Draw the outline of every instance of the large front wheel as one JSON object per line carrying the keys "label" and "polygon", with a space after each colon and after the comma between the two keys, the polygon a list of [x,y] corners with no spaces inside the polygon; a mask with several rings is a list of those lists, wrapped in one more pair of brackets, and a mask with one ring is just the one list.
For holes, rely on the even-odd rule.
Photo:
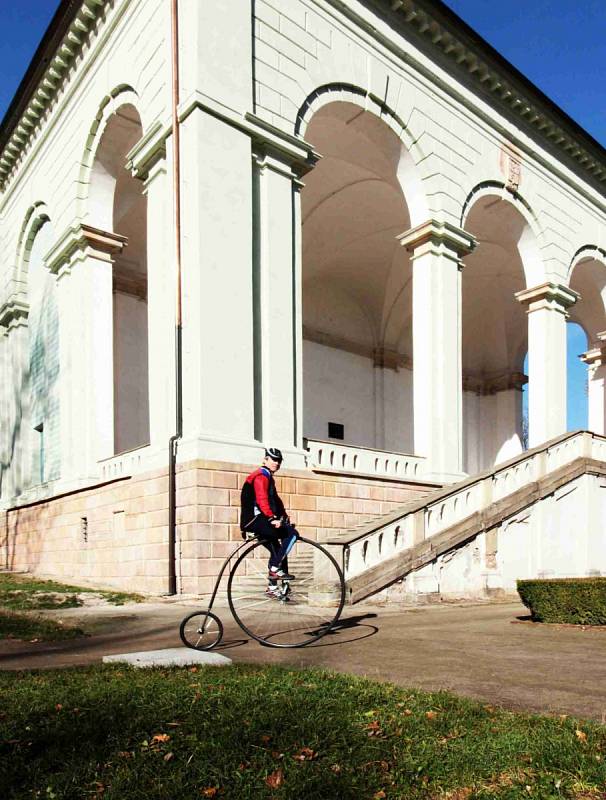
{"label": "large front wheel", "polygon": [[260,540],[255,542],[240,555],[231,571],[228,582],[228,601],[234,617],[242,629],[253,638],[267,646],[287,648],[301,647],[316,641],[330,631],[339,619],[344,604],[345,588],[342,571],[333,556],[321,546],[311,540],[299,538],[288,555],[288,572],[295,576],[290,580],[279,580],[275,586],[269,585],[268,574],[269,551]]}

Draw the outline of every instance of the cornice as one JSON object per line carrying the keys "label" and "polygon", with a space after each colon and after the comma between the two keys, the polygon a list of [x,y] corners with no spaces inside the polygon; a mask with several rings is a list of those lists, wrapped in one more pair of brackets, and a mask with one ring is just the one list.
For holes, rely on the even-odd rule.
{"label": "cornice", "polygon": [[[533,133],[535,140],[541,141],[603,190],[606,185],[606,149],[599,143],[439,0],[360,0],[386,18],[413,41],[423,44],[439,65],[443,64],[467,82],[482,97],[488,97],[493,105]],[[43,39],[0,127],[0,191],[4,189],[59,96],[74,68],[88,49],[102,19],[114,0],[63,0]],[[274,131],[265,130],[265,140],[269,132],[279,140],[279,149],[292,155],[296,145]],[[349,0],[327,0],[348,17],[357,18]],[[260,132],[261,121],[247,115],[250,132]],[[312,159],[302,158],[303,163],[312,166]],[[374,28],[372,34],[381,37]]]}
{"label": "cornice", "polygon": [[201,110],[250,136],[258,151],[257,156],[267,155],[270,157],[265,166],[278,168],[278,161],[292,168],[293,175],[302,176],[313,168],[320,158],[312,146],[300,137],[292,135],[269,123],[250,112],[241,113],[196,90],[179,105],[179,118],[182,123],[196,110]]}
{"label": "cornice", "polygon": [[[455,74],[463,75],[480,96],[487,96],[507,115],[533,131],[535,137],[561,153],[566,160],[570,160],[586,175],[603,188],[606,184],[606,149],[589,134],[455,14],[439,0],[370,0],[373,6],[380,9],[402,28],[409,31],[439,57],[438,62],[446,62]],[[336,4],[343,5],[339,0],[331,0]]]}
{"label": "cornice", "polygon": [[0,129],[0,190],[4,190],[8,180],[22,159],[66,84],[75,66],[88,48],[107,7],[112,4],[114,0],[64,0],[57,12],[35,55]]}

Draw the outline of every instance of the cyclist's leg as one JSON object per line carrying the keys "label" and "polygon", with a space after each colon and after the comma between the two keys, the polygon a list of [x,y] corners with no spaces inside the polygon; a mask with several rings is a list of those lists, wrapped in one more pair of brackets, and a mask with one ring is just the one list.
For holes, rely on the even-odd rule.
{"label": "cyclist's leg", "polygon": [[279,529],[272,526],[268,519],[262,515],[258,515],[248,528],[256,535],[262,545],[268,550],[269,554],[268,569],[272,566],[277,566],[280,562],[278,557],[281,546]]}
{"label": "cyclist's leg", "polygon": [[289,523],[282,523],[282,526],[277,530],[279,535],[281,545],[276,555],[275,563],[270,562],[270,566],[281,567],[288,574],[288,561],[287,557],[292,548],[299,537],[297,530]]}

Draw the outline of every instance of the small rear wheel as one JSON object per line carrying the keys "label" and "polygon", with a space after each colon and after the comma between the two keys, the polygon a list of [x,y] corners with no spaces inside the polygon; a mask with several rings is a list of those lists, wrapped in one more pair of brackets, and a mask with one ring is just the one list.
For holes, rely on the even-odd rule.
{"label": "small rear wheel", "polygon": [[190,648],[201,651],[207,651],[212,649],[220,643],[223,635],[223,626],[220,619],[214,614],[209,611],[198,611],[187,616],[181,623],[179,631],[181,639],[184,645]]}

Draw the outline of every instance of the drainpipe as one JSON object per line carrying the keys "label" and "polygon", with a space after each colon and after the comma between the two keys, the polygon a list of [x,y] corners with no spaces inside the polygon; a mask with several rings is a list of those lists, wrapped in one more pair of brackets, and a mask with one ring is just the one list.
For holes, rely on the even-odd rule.
{"label": "drainpipe", "polygon": [[176,462],[178,442],[182,437],[183,429],[182,382],[182,308],[181,275],[181,215],[180,192],[180,133],[178,115],[179,89],[179,63],[178,46],[179,42],[178,21],[178,0],[171,0],[171,43],[172,65],[172,127],[173,149],[173,173],[174,249],[176,273],[175,318],[175,403],[176,419],[175,434],[169,438],[169,498],[168,567],[168,595],[177,594],[176,569]]}

